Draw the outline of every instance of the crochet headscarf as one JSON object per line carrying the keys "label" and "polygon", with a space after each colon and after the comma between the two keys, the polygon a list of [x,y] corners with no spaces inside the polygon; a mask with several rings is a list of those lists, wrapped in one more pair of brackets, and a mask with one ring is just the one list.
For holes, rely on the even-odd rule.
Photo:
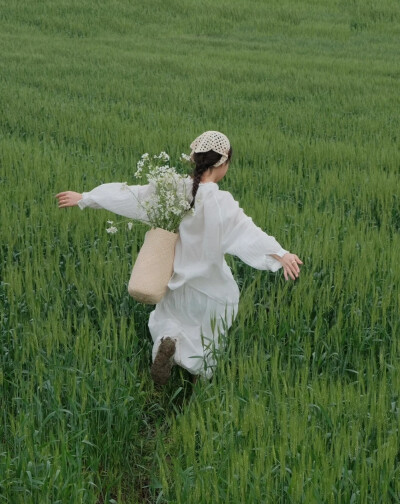
{"label": "crochet headscarf", "polygon": [[221,165],[226,162],[229,156],[230,147],[230,143],[227,137],[223,134],[217,131],[206,131],[198,137],[191,143],[190,148],[192,149],[190,157],[193,162],[193,157],[194,153],[207,152],[211,150],[222,155],[221,159],[213,167],[217,167]]}

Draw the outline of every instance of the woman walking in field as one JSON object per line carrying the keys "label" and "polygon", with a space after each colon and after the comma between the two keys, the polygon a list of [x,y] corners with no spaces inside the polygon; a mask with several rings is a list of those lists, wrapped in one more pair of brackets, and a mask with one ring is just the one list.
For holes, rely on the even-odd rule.
{"label": "woman walking in field", "polygon": [[[239,289],[224,258],[224,254],[233,254],[255,269],[276,271],[282,267],[285,279],[295,280],[300,272],[299,266],[302,262],[297,255],[284,250],[275,238],[264,233],[242,210],[229,192],[219,190],[217,183],[224,177],[228,170],[232,152],[228,137],[215,131],[207,131],[194,140],[191,146],[191,160],[194,164],[193,175],[187,181],[193,212],[188,212],[179,226],[179,238],[175,249],[174,272],[169,282],[166,295],[156,306],[149,319],[149,328],[154,343],[151,373],[153,380],[159,384],[165,384],[170,376],[172,365],[177,364],[196,376],[211,377],[216,364],[215,353],[236,316],[239,299]],[[142,203],[152,190],[149,185],[130,186],[127,192],[125,183],[102,184],[86,194],[68,191],[57,194],[59,209],[78,205],[82,210],[86,207],[105,209],[126,217],[146,222],[146,214]]]}

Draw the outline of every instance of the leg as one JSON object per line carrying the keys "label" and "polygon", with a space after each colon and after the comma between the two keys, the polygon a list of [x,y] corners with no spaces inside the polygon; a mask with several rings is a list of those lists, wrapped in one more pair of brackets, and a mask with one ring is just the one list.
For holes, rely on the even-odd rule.
{"label": "leg", "polygon": [[[154,343],[152,352],[153,364],[151,374],[156,383],[165,384],[170,376],[172,365],[176,364],[187,370],[193,375],[199,375],[206,378],[211,378],[216,364],[213,354],[212,349],[218,350],[219,342],[219,336],[227,331],[235,316],[237,309],[237,304],[228,305],[217,302],[201,292],[187,286],[174,290],[168,290],[165,296],[156,306],[149,319],[149,328]],[[166,335],[173,335],[173,342],[176,348],[170,349],[171,343],[167,344],[162,342],[170,339]]]}

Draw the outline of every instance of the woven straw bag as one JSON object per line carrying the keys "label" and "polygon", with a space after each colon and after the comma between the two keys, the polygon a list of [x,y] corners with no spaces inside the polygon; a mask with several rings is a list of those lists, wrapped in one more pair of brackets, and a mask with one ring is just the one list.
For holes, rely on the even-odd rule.
{"label": "woven straw bag", "polygon": [[175,251],[175,246],[180,234],[174,233],[160,228],[156,228],[148,231],[145,236],[144,242],[138,255],[132,271],[131,277],[128,286],[128,292],[136,301],[147,304],[156,304],[162,299],[166,292],[168,283],[173,273],[173,267]]}

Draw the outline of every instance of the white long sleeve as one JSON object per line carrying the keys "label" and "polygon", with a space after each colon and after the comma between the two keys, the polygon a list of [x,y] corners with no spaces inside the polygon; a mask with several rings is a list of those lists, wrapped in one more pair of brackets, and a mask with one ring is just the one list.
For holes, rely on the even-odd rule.
{"label": "white long sleeve", "polygon": [[145,222],[148,222],[147,215],[142,205],[143,200],[148,198],[154,189],[149,185],[139,185],[129,186],[125,183],[109,183],[98,186],[89,192],[84,192],[81,199],[77,204],[82,210],[87,207],[98,209],[105,209],[122,216]]}
{"label": "white long sleeve", "polygon": [[168,285],[172,291],[186,284],[204,293],[211,298],[226,303],[236,303],[239,298],[239,289],[224,258],[224,254],[229,253],[235,255],[251,266],[258,269],[276,271],[281,267],[281,263],[269,254],[283,256],[286,252],[274,238],[265,233],[253,223],[252,219],[247,217],[229,192],[219,190],[217,184],[210,182],[199,185],[195,206],[194,214],[189,214],[182,220],[179,230],[180,236],[175,249],[174,274]]}
{"label": "white long sleeve", "polygon": [[283,257],[287,252],[277,241],[274,237],[267,234],[254,224],[251,218],[247,216],[239,206],[230,193],[224,191],[220,191],[224,196],[221,207],[223,227],[222,238],[222,248],[223,252],[237,256],[244,262],[256,269],[276,271],[281,267],[281,263],[271,256],[274,254]]}
{"label": "white long sleeve", "polygon": [[[239,296],[239,289],[224,258],[224,254],[233,254],[256,269],[276,271],[281,267],[281,263],[270,255],[275,254],[282,257],[286,252],[273,236],[269,236],[253,223],[252,219],[246,215],[229,192],[219,190],[217,183],[200,183],[196,199],[194,213],[188,213],[183,219],[179,228],[179,237],[175,250],[174,273],[169,283],[169,289],[175,290],[186,284],[204,293],[209,297],[220,302],[232,304],[237,303]],[[154,189],[150,185],[138,186],[128,186],[124,183],[111,183],[101,185],[82,195],[82,199],[78,204],[82,210],[86,207],[106,209],[120,215],[149,223],[142,202],[151,195]]]}

